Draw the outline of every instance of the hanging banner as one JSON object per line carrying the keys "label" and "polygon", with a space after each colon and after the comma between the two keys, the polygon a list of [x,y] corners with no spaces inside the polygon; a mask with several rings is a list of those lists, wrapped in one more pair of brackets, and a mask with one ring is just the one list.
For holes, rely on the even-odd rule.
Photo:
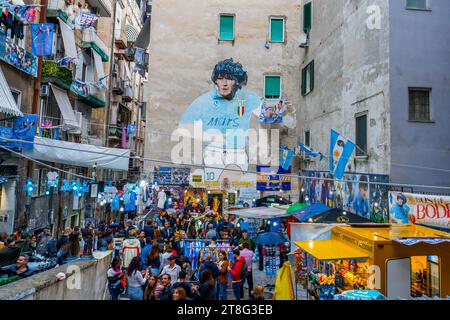
{"label": "hanging banner", "polygon": [[90,94],[90,90],[88,84],[84,82],[78,80],[74,80],[71,85],[70,88],[72,91],[81,96],[86,97]]}
{"label": "hanging banner", "polygon": [[75,23],[78,28],[82,29],[86,29],[94,25],[97,20],[98,20],[98,16],[89,12],[80,12],[80,13],[75,20]]}
{"label": "hanging banner", "polygon": [[[33,148],[34,137],[35,137],[38,118],[38,115],[27,115],[25,116],[16,118],[13,127],[0,127],[0,144],[6,147],[17,150],[32,150]],[[2,137],[7,139],[20,140],[27,141],[23,142],[2,140]]]}
{"label": "hanging banner", "polygon": [[274,103],[272,101],[272,103],[265,101],[262,103],[261,108],[260,121],[263,123],[278,124],[282,123],[283,116],[282,115],[284,108],[283,101],[279,100],[281,101]]}
{"label": "hanging banner", "polygon": [[154,183],[157,183],[159,185],[189,185],[190,177],[190,168],[162,167],[155,167],[154,174]]}
{"label": "hanging banner", "polygon": [[53,40],[55,28],[54,24],[50,23],[46,24],[32,24],[31,26],[32,50],[32,54],[36,56],[48,56],[52,55],[53,44]]}
{"label": "hanging banner", "polygon": [[[257,190],[262,191],[278,191],[280,190],[287,191],[291,190],[291,176],[290,178],[291,169],[285,170],[281,167],[275,168],[268,166],[257,166]],[[283,176],[287,174],[289,176]]]}
{"label": "hanging banner", "polygon": [[0,32],[0,60],[5,62],[22,71],[35,77],[37,76],[37,57],[27,51],[16,44],[8,37],[2,32]]}
{"label": "hanging banner", "polygon": [[435,196],[418,194],[395,192],[389,192],[389,214],[391,223],[400,223],[404,224],[413,223],[446,228],[450,227],[450,196]]}
{"label": "hanging banner", "polygon": [[383,183],[388,183],[389,179],[387,175],[366,174],[356,173],[345,173],[341,181],[335,180],[333,175],[329,172],[304,170],[301,174],[306,177],[302,179],[301,188],[307,204],[322,203],[331,207],[342,208],[344,211],[351,212],[377,223],[388,223],[388,193],[387,186]]}

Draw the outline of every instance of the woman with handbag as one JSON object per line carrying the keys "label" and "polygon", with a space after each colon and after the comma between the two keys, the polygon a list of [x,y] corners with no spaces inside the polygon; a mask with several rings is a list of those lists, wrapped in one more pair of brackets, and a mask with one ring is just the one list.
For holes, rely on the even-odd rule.
{"label": "woman with handbag", "polygon": [[119,295],[123,293],[125,291],[125,287],[122,282],[125,274],[121,269],[122,261],[118,258],[116,257],[112,259],[111,266],[107,271],[108,287],[112,300],[119,300]]}

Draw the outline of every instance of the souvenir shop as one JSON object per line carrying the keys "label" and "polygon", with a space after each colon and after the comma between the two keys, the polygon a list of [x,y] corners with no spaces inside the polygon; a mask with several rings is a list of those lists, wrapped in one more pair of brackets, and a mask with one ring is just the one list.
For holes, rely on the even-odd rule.
{"label": "souvenir shop", "polygon": [[294,242],[299,249],[295,251],[295,265],[296,281],[300,282],[307,291],[307,298],[323,300],[334,299],[335,295],[354,290],[376,289],[389,299],[428,297],[445,297],[450,295],[450,238],[448,233],[416,225],[378,225],[372,226],[355,225],[351,226],[332,226],[330,234],[330,238],[326,240],[315,240]]}
{"label": "souvenir shop", "polygon": [[219,255],[220,251],[225,251],[229,260],[233,260],[233,256],[232,253],[233,249],[227,240],[218,240],[216,244],[211,246],[211,240],[201,239],[184,239],[181,244],[183,255],[190,259],[191,265],[195,275],[199,280],[199,274],[202,262],[203,262],[206,255],[211,255],[213,262],[219,262]]}

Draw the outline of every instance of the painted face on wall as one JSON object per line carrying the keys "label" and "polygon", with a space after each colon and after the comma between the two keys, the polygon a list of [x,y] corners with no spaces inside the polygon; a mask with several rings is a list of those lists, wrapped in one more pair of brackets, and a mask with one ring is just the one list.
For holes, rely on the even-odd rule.
{"label": "painted face on wall", "polygon": [[230,100],[232,100],[234,96],[234,87],[236,83],[236,81],[231,79],[227,79],[226,77],[221,76],[217,78],[216,84],[218,89],[218,93],[225,99]]}

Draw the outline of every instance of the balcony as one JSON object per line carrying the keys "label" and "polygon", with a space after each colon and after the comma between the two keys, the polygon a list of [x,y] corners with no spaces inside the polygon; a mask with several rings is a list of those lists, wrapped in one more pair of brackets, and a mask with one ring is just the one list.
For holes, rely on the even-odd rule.
{"label": "balcony", "polygon": [[80,47],[84,49],[88,49],[89,48],[96,51],[101,57],[104,62],[108,61],[109,59],[109,49],[97,34],[95,29],[91,28],[83,30],[82,43],[81,41]]}
{"label": "balcony", "polygon": [[112,91],[117,95],[123,95],[125,91],[125,81],[117,78],[118,77],[114,77],[112,87]]}
{"label": "balcony", "polygon": [[122,54],[125,60],[130,61],[134,61],[134,59],[135,49],[132,47],[128,47],[127,49],[123,51],[123,54]]}
{"label": "balcony", "polygon": [[93,108],[100,108],[105,107],[106,103],[106,101],[105,103],[106,97],[105,90],[102,90],[93,85],[89,84],[89,95],[87,96],[79,96],[80,100],[84,103],[92,107]]}
{"label": "balcony", "polygon": [[110,0],[87,0],[87,1],[92,7],[97,9],[97,13],[98,13],[100,17],[111,17],[111,13],[113,12],[113,8],[112,1]]}
{"label": "balcony", "polygon": [[128,48],[128,43],[126,35],[123,29],[120,29],[116,27],[115,32],[115,44],[117,49],[122,49],[120,50],[115,50],[115,54],[117,51],[117,54],[123,54],[123,51],[120,51]]}
{"label": "balcony", "polygon": [[124,87],[124,91],[122,95],[122,101],[125,102],[131,102],[133,98],[133,89],[131,85],[130,86],[129,81],[123,81],[125,82]]}
{"label": "balcony", "polygon": [[42,82],[53,83],[59,87],[64,89],[69,90],[73,79],[72,71],[66,68],[60,66],[58,62],[45,60],[42,63]]}
{"label": "balcony", "polygon": [[72,28],[75,26],[73,21],[69,16],[67,8],[64,0],[48,0],[48,3],[46,12],[47,18],[58,18],[58,17],[62,20]]}

